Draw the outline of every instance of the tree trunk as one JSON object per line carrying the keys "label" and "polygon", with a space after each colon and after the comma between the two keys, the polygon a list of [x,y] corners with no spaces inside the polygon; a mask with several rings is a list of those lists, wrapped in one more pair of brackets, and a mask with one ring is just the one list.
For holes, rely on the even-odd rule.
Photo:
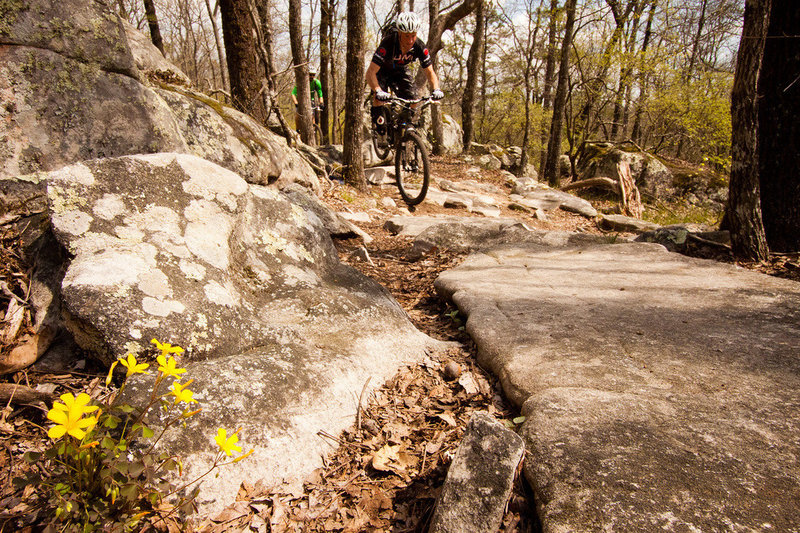
{"label": "tree trunk", "polygon": [[146,17],[147,19],[152,42],[160,51],[164,56],[164,47],[154,3],[154,0],[143,0]]}
{"label": "tree trunk", "polygon": [[[541,99],[543,111],[552,109],[552,92],[555,76],[557,28],[558,13],[560,10],[558,6],[558,0],[551,0],[549,12],[548,44],[545,68],[543,92]],[[549,128],[545,118],[546,114],[542,112],[541,131],[541,147],[539,169],[539,173],[543,175],[547,150]]]}
{"label": "tree trunk", "polygon": [[708,0],[703,0],[702,3],[701,10],[698,22],[698,27],[696,31],[689,63],[687,71],[685,73],[684,81],[687,82],[690,80],[699,56],[699,49],[705,24]]}
{"label": "tree trunk", "polygon": [[596,122],[595,109],[602,94],[612,62],[612,58],[622,36],[627,19],[638,0],[630,0],[623,11],[619,0],[605,0],[612,10],[615,23],[615,27],[600,60],[600,72],[586,83],[586,101],[575,124],[577,129],[575,135],[578,144],[593,134]]}
{"label": "tree trunk", "polygon": [[224,91],[229,91],[229,85],[226,75],[225,60],[222,45],[219,34],[219,29],[217,24],[216,15],[219,9],[219,0],[215,4],[214,8],[212,9],[210,4],[210,0],[205,0],[205,2],[210,20],[212,25],[212,30],[215,42],[218,57],[220,74],[222,87]]}
{"label": "tree trunk", "polygon": [[325,107],[320,115],[320,126],[323,138],[321,143],[326,144],[330,144],[330,122],[331,104],[329,87],[330,83],[331,50],[330,31],[333,15],[332,11],[334,3],[330,0],[322,0],[321,4],[319,37],[320,39],[320,82],[322,86]]}
{"label": "tree trunk", "polygon": [[222,21],[223,37],[226,53],[233,106],[262,123],[266,123],[268,112],[261,96],[261,78],[255,53],[256,44],[253,34],[253,25],[250,16],[248,0],[220,0],[220,10]]}
{"label": "tree trunk", "polygon": [[462,112],[463,146],[463,150],[465,153],[469,151],[473,137],[473,113],[477,83],[479,66],[479,60],[483,54],[485,22],[485,2],[481,1],[476,10],[476,25],[472,43],[470,49],[467,62],[467,74],[463,98],[461,108]]}
{"label": "tree trunk", "polygon": [[561,134],[567,98],[569,67],[569,52],[572,42],[577,0],[566,0],[566,20],[564,34],[561,47],[561,54],[558,78],[551,125],[549,136],[547,154],[543,171],[543,177],[552,187],[558,187],[560,178],[558,160],[560,154]]}
{"label": "tree trunk", "polygon": [[350,96],[345,99],[344,151],[343,158],[345,181],[358,189],[363,191],[367,190],[362,151],[362,99],[364,83],[364,38],[366,22],[364,1],[360,0],[347,0],[347,38],[346,67],[346,94]]}
{"label": "tree trunk", "polygon": [[732,138],[731,142],[732,160],[729,188],[729,200],[727,218],[730,227],[732,251],[736,258],[742,260],[763,261],[769,256],[762,220],[760,201],[758,138],[757,84],[764,46],[764,39],[769,18],[770,0],[747,0],[745,8],[744,25],[738,53],[736,69],[731,99]]}
{"label": "tree trunk", "polygon": [[621,135],[624,139],[627,125],[623,121],[623,112],[626,99],[630,94],[631,80],[631,76],[633,68],[633,52],[635,45],[640,19],[646,2],[642,1],[637,3],[635,8],[630,32],[625,45],[625,52],[620,61],[620,76],[618,88],[615,98],[611,132],[611,140],[618,140],[621,130]]}
{"label": "tree trunk", "polygon": [[305,143],[311,145],[315,144],[312,118],[309,76],[308,71],[308,65],[305,58],[303,43],[302,21],[301,17],[302,13],[301,0],[289,0],[289,27],[291,48],[294,70],[295,84],[297,88],[298,111],[296,115],[297,125],[301,139]]}
{"label": "tree trunk", "polygon": [[332,143],[343,136],[342,126],[339,117],[340,108],[339,104],[340,98],[339,69],[337,64],[335,51],[339,48],[336,39],[336,27],[337,21],[336,16],[337,0],[329,0],[331,7],[331,22],[329,40],[331,44],[330,83],[330,102],[325,104],[330,108],[330,112],[332,121]]}
{"label": "tree trunk", "polygon": [[797,119],[800,114],[800,39],[800,13],[795,0],[772,0],[772,4],[759,81],[758,137],[759,169],[762,215],[769,249],[774,252],[800,252],[800,148],[800,123]]}
{"label": "tree trunk", "polygon": [[638,99],[631,135],[631,138],[637,143],[641,145],[642,136],[641,125],[643,111],[647,103],[648,91],[648,79],[645,68],[646,56],[652,33],[652,25],[657,4],[657,0],[652,0],[650,4],[650,8],[642,45],[639,55],[640,60],[639,69],[639,79],[640,95]]}
{"label": "tree trunk", "polygon": [[[275,114],[279,122],[283,135],[290,147],[294,144],[294,136],[281,111],[276,98],[275,72],[273,55],[272,51],[273,33],[270,12],[270,0],[263,0],[257,3],[257,7],[253,6],[254,0],[248,0],[251,22],[256,30],[256,38],[259,45],[257,49],[260,55],[264,68],[267,86],[270,111]],[[256,21],[256,11],[258,16]]]}
{"label": "tree trunk", "polygon": [[[486,115],[487,115],[487,89],[488,71],[487,62],[488,48],[486,45],[488,38],[488,29],[489,23],[487,14],[487,20],[484,29],[483,39],[484,43],[482,51],[481,68],[481,80],[480,103],[481,116],[480,125],[481,139],[484,138]],[[484,6],[488,8],[490,6]]]}
{"label": "tree trunk", "polygon": [[[433,138],[432,154],[436,155],[442,155],[444,151],[443,146],[443,137],[444,137],[440,106],[436,105],[430,107],[431,119],[431,131]],[[431,32],[433,30],[434,22],[439,14],[440,0],[429,0],[428,4],[429,8],[429,19]],[[438,65],[437,55],[432,54],[433,67],[435,71]],[[427,44],[430,52],[431,48],[430,42],[431,36],[429,31],[429,36]],[[420,68],[418,75],[422,73]]]}
{"label": "tree trunk", "polygon": [[531,13],[528,14],[528,31],[526,37],[524,54],[525,58],[524,81],[525,79],[524,103],[525,115],[523,129],[523,139],[521,149],[521,157],[518,171],[518,176],[524,175],[528,165],[529,160],[528,147],[530,141],[531,131],[531,107],[534,97],[533,79],[536,78],[533,67],[537,47],[536,44],[541,24],[542,7],[544,0],[541,0],[539,7],[536,12],[536,21],[534,29],[531,32],[530,23],[530,19]]}

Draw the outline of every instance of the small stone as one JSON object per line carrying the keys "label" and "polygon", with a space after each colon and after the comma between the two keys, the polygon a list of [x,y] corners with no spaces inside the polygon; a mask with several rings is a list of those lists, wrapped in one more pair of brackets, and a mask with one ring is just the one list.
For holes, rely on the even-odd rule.
{"label": "small stone", "polygon": [[365,419],[362,423],[362,429],[367,432],[373,435],[377,435],[380,429],[377,423],[372,419]]}
{"label": "small stone", "polygon": [[443,371],[445,380],[450,381],[457,380],[460,376],[462,371],[460,365],[454,361],[450,360],[445,365]]}

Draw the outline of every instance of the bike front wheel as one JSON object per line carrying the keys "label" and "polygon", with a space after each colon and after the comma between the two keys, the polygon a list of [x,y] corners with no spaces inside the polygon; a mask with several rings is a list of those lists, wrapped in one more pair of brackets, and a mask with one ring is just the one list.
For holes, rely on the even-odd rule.
{"label": "bike front wheel", "polygon": [[372,144],[378,159],[382,161],[388,157],[391,150],[391,146],[388,141],[382,145],[379,142],[377,133],[373,131],[372,134]]}
{"label": "bike front wheel", "polygon": [[428,189],[430,177],[430,168],[428,152],[422,140],[415,131],[408,131],[403,136],[395,155],[395,171],[397,183],[401,197],[410,206],[418,204],[424,200]]}

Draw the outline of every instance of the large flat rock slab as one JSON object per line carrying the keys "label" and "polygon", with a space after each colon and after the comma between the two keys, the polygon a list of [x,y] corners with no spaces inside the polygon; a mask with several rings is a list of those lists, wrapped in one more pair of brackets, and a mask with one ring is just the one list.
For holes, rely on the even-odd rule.
{"label": "large flat rock slab", "polygon": [[462,265],[441,275],[435,285],[468,316],[467,329],[478,345],[480,362],[499,376],[507,396],[519,406],[527,418],[522,431],[528,451],[524,471],[533,486],[544,531],[799,531],[800,519],[800,285],[728,265],[680,256],[653,244],[631,243],[551,250],[538,246],[505,247],[470,256]]}

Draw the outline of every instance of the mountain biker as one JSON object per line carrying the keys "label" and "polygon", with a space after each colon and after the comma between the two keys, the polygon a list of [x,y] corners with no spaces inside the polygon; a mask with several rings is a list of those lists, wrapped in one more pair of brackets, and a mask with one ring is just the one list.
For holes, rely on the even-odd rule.
{"label": "mountain biker", "polygon": [[[316,78],[316,72],[313,70],[309,70],[309,79],[311,94],[312,118],[316,124],[316,113],[312,113],[316,106],[314,102],[318,100],[320,108],[324,107],[324,104],[322,86],[320,80]],[[291,97],[295,106],[296,120],[297,125],[299,122],[298,118],[299,114],[299,104],[297,98],[297,86],[295,85],[291,92]]]}
{"label": "mountain biker", "polygon": [[438,78],[433,69],[431,56],[423,41],[416,37],[422,23],[415,12],[402,12],[396,17],[396,31],[389,31],[381,41],[373,56],[366,73],[366,80],[374,95],[371,111],[373,127],[380,137],[384,137],[386,133],[385,118],[382,107],[384,102],[390,99],[391,95],[388,91],[392,89],[398,97],[409,100],[417,98],[417,92],[413,79],[407,65],[417,59],[432,88],[431,97],[435,100],[441,100],[444,95],[440,88]]}

